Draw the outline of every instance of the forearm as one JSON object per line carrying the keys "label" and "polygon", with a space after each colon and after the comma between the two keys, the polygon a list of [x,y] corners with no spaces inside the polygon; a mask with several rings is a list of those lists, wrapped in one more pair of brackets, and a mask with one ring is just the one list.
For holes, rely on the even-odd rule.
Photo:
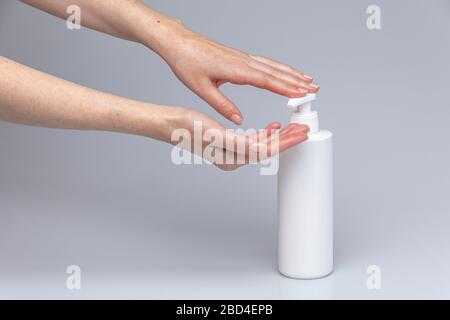
{"label": "forearm", "polygon": [[0,120],[26,125],[70,129],[111,131],[145,136],[166,141],[170,138],[169,133],[176,119],[178,109],[140,102],[97,91],[54,77],[19,64],[6,58],[0,57]]}
{"label": "forearm", "polygon": [[81,24],[86,27],[121,38],[132,41],[141,43],[163,56],[170,46],[170,42],[174,40],[174,34],[182,27],[179,21],[155,11],[140,0],[98,0],[94,1],[90,0],[21,0],[21,1],[46,12],[64,19],[68,18],[67,8],[71,5],[76,5],[80,7],[81,11]]}

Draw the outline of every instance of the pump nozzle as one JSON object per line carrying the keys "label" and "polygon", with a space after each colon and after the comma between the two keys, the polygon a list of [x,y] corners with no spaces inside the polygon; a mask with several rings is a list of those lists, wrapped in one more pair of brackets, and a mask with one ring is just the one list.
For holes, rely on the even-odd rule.
{"label": "pump nozzle", "polygon": [[293,112],[291,116],[291,123],[297,123],[307,125],[310,129],[310,133],[314,133],[319,131],[319,121],[317,112],[311,110],[311,102],[316,99],[316,94],[308,94],[304,97],[300,98],[293,98],[288,101],[288,105],[292,110]]}

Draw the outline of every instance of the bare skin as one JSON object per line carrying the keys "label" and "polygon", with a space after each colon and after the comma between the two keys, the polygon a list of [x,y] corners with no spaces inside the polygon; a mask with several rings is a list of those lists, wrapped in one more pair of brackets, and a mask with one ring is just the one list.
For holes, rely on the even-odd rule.
{"label": "bare skin", "polygon": [[[289,97],[300,97],[309,92],[317,92],[319,88],[312,83],[312,78],[285,65],[266,58],[251,55],[218,44],[189,30],[179,21],[158,13],[140,1],[132,0],[22,0],[26,3],[62,18],[67,18],[66,8],[70,5],[78,5],[82,11],[82,25],[127,40],[142,43],[160,55],[170,66],[180,80],[226,118],[238,124],[242,123],[243,118],[238,108],[217,89],[225,83],[254,85]],[[162,106],[123,98],[84,87],[26,67],[4,57],[0,57],[0,120],[26,125],[68,129],[111,131],[145,136],[170,143],[173,130],[184,128],[193,134],[193,121],[202,121],[204,128],[220,130],[226,139],[232,139],[232,146],[240,142],[245,143],[245,158],[249,159],[251,148],[256,142],[268,151],[267,156],[272,156],[306,140],[308,127],[299,125],[290,125],[280,130],[281,125],[276,122],[269,124],[262,133],[246,136],[228,134],[222,125],[208,116],[190,108]],[[223,170],[234,170],[242,164],[225,165],[216,163]],[[273,136],[279,138],[277,148],[272,147]],[[227,153],[232,152],[237,157],[235,148],[224,147]],[[211,141],[203,141],[204,147]],[[279,135],[272,135],[276,129]],[[258,159],[263,160],[262,154]]]}
{"label": "bare skin", "polygon": [[81,22],[84,26],[118,37],[143,44],[157,53],[168,63],[178,78],[189,88],[226,118],[238,124],[242,123],[243,117],[237,106],[217,89],[225,83],[256,86],[291,98],[301,97],[308,93],[316,93],[320,88],[311,82],[313,78],[291,67],[268,58],[252,55],[217,43],[189,30],[178,20],[165,16],[139,1],[135,0],[21,0],[24,2],[58,17],[67,18],[66,8],[70,5],[79,5],[82,14]]}
{"label": "bare skin", "polygon": [[[276,129],[280,128],[280,123],[272,123],[263,131],[257,135],[245,136],[227,134],[225,128],[218,122],[204,114],[189,108],[163,106],[133,100],[101,92],[66,81],[24,66],[6,58],[0,56],[0,120],[25,125],[67,129],[108,131],[145,136],[170,143],[173,130],[182,128],[187,129],[194,137],[194,121],[201,121],[205,130],[213,128],[221,132],[226,139],[231,139],[232,143],[224,143],[224,147],[231,145],[227,150],[236,154],[238,150],[233,146],[240,142],[246,143],[245,158],[249,158],[252,144],[263,143],[265,148],[270,151],[267,155],[272,156],[289,148],[307,139],[308,127],[299,125],[290,125],[279,132],[279,150],[271,150],[272,146],[271,140],[266,138]],[[237,164],[223,164],[215,163],[222,170],[233,170],[241,166]],[[208,145],[211,141],[204,140],[204,146]]]}

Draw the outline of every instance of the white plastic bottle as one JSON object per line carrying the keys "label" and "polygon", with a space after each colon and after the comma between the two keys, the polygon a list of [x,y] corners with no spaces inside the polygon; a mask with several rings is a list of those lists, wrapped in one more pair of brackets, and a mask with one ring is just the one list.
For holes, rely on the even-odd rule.
{"label": "white plastic bottle", "polygon": [[280,155],[280,166],[278,176],[278,211],[279,271],[289,277],[303,279],[311,279],[323,277],[331,273],[333,269],[333,172],[332,133],[326,130],[319,130],[318,112],[311,110],[311,102],[316,98],[316,94],[309,94],[302,98],[289,100],[288,105],[292,110],[291,123],[305,124],[309,126],[308,140]]}

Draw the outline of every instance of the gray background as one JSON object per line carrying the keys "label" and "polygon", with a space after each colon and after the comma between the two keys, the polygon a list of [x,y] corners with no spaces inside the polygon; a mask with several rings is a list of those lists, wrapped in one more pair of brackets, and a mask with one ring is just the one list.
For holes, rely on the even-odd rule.
{"label": "gray background", "polygon": [[[148,0],[149,4],[169,15],[181,18],[189,27],[227,45],[278,59],[314,75],[321,90],[316,106],[321,115],[321,125],[335,133],[335,271],[330,277],[312,281],[291,280],[276,273],[276,177],[259,176],[258,167],[246,167],[232,173],[225,173],[208,166],[174,166],[170,160],[170,146],[144,138],[106,133],[65,131],[0,124],[0,298],[223,298],[288,299],[317,298],[450,298],[450,193],[449,58],[450,3],[446,0],[422,1],[264,1]],[[112,38],[89,30],[69,31],[64,22],[15,1],[0,2],[0,54],[43,71],[98,89],[133,98],[164,104],[192,106],[219,118],[206,104],[180,84],[160,58],[141,46]],[[224,90],[241,108],[246,118],[245,127],[260,127],[273,120],[288,121],[286,98],[248,87],[227,86]],[[65,288],[65,268],[73,263],[82,267],[82,291],[71,291]],[[366,27],[366,7],[375,3],[382,8],[382,31],[369,31]],[[366,289],[366,267],[372,264],[380,265],[382,272],[382,290]]]}

